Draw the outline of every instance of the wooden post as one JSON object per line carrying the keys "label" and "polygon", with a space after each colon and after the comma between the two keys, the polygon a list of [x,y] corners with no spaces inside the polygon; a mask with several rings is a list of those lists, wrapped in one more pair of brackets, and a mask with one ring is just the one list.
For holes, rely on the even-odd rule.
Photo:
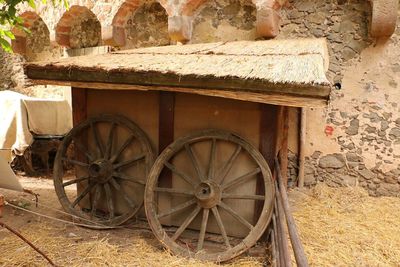
{"label": "wooden post", "polygon": [[[162,90],[159,94],[159,154],[169,145],[174,141],[174,120],[175,98],[175,93],[167,92],[162,92]],[[166,187],[172,187],[172,173],[168,170],[164,168],[160,176],[160,180],[162,185]]]}
{"label": "wooden post", "polygon": [[283,182],[283,183],[287,189],[288,181],[288,142],[289,122],[289,107],[284,107],[282,117],[283,121],[282,130],[282,135],[280,150],[279,155],[281,166],[281,171]]}
{"label": "wooden post", "polygon": [[275,167],[277,175],[277,181],[279,186],[279,190],[277,187],[277,197],[281,196],[280,197],[283,208],[284,213],[286,217],[287,225],[292,246],[296,260],[297,266],[302,267],[309,267],[308,263],[297,229],[294,218],[291,212],[288,198],[286,190],[283,184],[282,177],[280,172],[280,168],[278,160],[275,160]]}
{"label": "wooden post", "polygon": [[[274,173],[274,160],[277,154],[277,147],[276,142],[278,138],[279,132],[279,121],[281,112],[280,111],[280,107],[272,105],[264,104],[260,104],[260,122],[259,145],[259,149],[261,153],[266,160],[270,168],[272,173]],[[256,190],[256,195],[264,195],[264,182],[261,176],[257,179]],[[254,222],[258,219],[261,213],[264,203],[258,201],[255,203]]]}
{"label": "wooden post", "polygon": [[271,266],[274,267],[280,267],[279,263],[278,262],[279,260],[277,256],[278,253],[276,248],[275,233],[276,235],[275,230],[273,230],[271,229],[270,233],[271,251],[271,258],[272,258],[271,262]]}
{"label": "wooden post", "polygon": [[277,182],[275,180],[276,202],[277,226],[278,232],[278,238],[281,244],[280,248],[281,248],[280,254],[281,256],[281,266],[287,267],[291,267],[292,266],[288,243],[286,226],[285,225],[285,214],[282,205],[282,201],[278,187]]}
{"label": "wooden post", "polygon": [[[73,126],[76,126],[87,119],[87,89],[83,88],[72,87],[71,90],[72,112],[73,120]],[[79,149],[75,147],[75,151],[77,159],[83,162],[87,162],[87,158]],[[84,190],[84,185],[83,187],[84,181],[77,183],[77,195]],[[80,137],[80,142],[86,146],[88,145],[88,137],[89,136],[85,135]],[[92,192],[89,192],[89,200],[92,204],[91,197],[92,199]],[[88,203],[84,204],[82,203],[78,204],[83,208]],[[77,171],[76,166],[74,171]]]}
{"label": "wooden post", "polygon": [[71,91],[72,97],[71,95],[72,101],[73,122],[74,126],[87,119],[87,89],[81,88],[72,87]]}
{"label": "wooden post", "polygon": [[306,108],[301,108],[300,129],[300,134],[299,155],[299,165],[298,182],[298,186],[300,187],[304,187],[304,175],[305,155],[306,135],[307,118],[306,113]]}

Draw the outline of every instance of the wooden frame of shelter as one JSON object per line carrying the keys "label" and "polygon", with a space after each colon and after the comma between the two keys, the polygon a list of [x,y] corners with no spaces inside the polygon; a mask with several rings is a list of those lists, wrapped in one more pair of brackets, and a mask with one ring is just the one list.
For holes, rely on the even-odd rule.
{"label": "wooden frame of shelter", "polygon": [[[329,63],[325,39],[304,39],[300,40],[247,41],[146,48],[116,52],[104,55],[78,57],[49,62],[28,63],[25,67],[26,76],[37,84],[71,86],[74,128],[66,138],[56,157],[54,176],[56,191],[64,208],[74,214],[107,225],[121,224],[136,214],[141,214],[140,209],[144,197],[147,219],[155,235],[167,247],[178,254],[216,261],[223,261],[233,258],[249,248],[260,238],[271,220],[275,188],[273,182],[275,159],[280,153],[282,170],[287,168],[288,107],[311,107],[327,105],[331,86],[324,75]],[[66,187],[77,184],[77,195],[70,199]],[[75,177],[67,176],[66,165],[75,166]],[[129,180],[143,187],[129,188],[124,182]],[[205,245],[211,241],[220,245]],[[142,178],[134,181],[139,172]]]}

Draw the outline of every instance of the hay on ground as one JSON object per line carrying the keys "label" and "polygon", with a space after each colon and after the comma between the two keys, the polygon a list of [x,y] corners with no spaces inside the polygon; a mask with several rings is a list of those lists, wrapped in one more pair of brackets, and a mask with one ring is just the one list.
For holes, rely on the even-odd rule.
{"label": "hay on ground", "polygon": [[[22,234],[30,240],[44,252],[59,266],[145,266],[158,267],[176,266],[209,267],[218,266],[217,264],[187,259],[182,257],[176,256],[156,245],[158,242],[152,238],[146,238],[134,233],[130,236],[126,236],[126,242],[117,244],[113,240],[113,234],[111,233],[106,237],[101,237],[101,233],[95,231],[91,231],[91,236],[82,237],[73,233],[82,231],[82,228],[78,229],[62,227],[47,223],[40,223],[36,222],[27,225],[21,230]],[[0,266],[44,266],[47,262],[26,244],[16,237],[8,233],[6,237],[0,240],[0,246],[2,250],[0,254]],[[258,259],[247,257],[243,257],[227,265],[227,266],[238,267],[262,266],[262,262]]]}
{"label": "hay on ground", "polygon": [[358,187],[332,188],[322,184],[302,194],[298,189],[290,195],[295,196],[296,200],[294,215],[310,265],[315,266],[400,266],[400,198],[392,197],[370,197],[364,189]]}

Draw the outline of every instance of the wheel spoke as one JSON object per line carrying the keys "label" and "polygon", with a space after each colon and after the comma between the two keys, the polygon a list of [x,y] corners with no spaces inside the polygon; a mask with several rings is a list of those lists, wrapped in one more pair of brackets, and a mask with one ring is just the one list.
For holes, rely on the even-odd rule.
{"label": "wheel spoke", "polygon": [[109,218],[110,220],[114,218],[114,207],[112,197],[111,189],[108,183],[105,183],[104,185],[104,189],[106,194],[107,204],[108,204]]}
{"label": "wheel spoke", "polygon": [[101,188],[100,186],[96,184],[95,192],[94,194],[91,210],[91,217],[94,217],[97,209],[97,205],[98,201],[100,198]]}
{"label": "wheel spoke", "polygon": [[86,188],[86,189],[82,191],[71,205],[73,206],[71,207],[74,207],[88,194],[95,184],[89,184]]}
{"label": "wheel spoke", "polygon": [[173,239],[175,241],[183,232],[195,218],[199,212],[200,212],[201,208],[200,206],[197,206],[192,212],[185,220],[172,237],[172,241]]}
{"label": "wheel spoke", "polygon": [[209,209],[203,209],[203,214],[201,226],[199,236],[197,248],[198,251],[202,250],[204,242],[205,235],[208,221],[209,213]]}
{"label": "wheel spoke", "polygon": [[116,126],[116,123],[112,123],[111,129],[110,130],[106,147],[105,154],[105,156],[108,160],[111,156],[112,147],[114,139],[114,134]]}
{"label": "wheel spoke", "polygon": [[210,155],[210,157],[208,169],[208,179],[213,179],[215,174],[215,167],[216,149],[216,140],[214,137],[212,140]]}
{"label": "wheel spoke", "polygon": [[164,165],[173,172],[179,176],[189,184],[193,186],[193,187],[197,186],[195,184],[190,177],[183,173],[177,170],[177,168],[173,165],[167,162],[165,162]]}
{"label": "wheel spoke", "polygon": [[95,143],[96,147],[99,157],[103,158],[104,156],[104,149],[102,144],[101,141],[100,135],[96,126],[92,121],[90,124],[90,125],[92,129],[94,140],[95,138]]}
{"label": "wheel spoke", "polygon": [[157,187],[153,189],[155,190],[153,191],[169,193],[171,194],[178,195],[192,196],[195,194],[192,191],[182,190],[171,188]]}
{"label": "wheel spoke", "polygon": [[218,210],[217,207],[213,207],[212,210],[213,213],[221,232],[221,234],[223,237],[225,244],[228,248],[232,248],[231,247],[226,231],[221,218]]}
{"label": "wheel spoke", "polygon": [[137,156],[136,157],[131,159],[114,165],[113,167],[114,169],[118,169],[120,168],[129,166],[138,161],[141,160],[145,159],[146,154],[139,154],[141,155]]}
{"label": "wheel spoke", "polygon": [[191,146],[187,143],[186,145],[185,143],[185,147],[187,154],[188,154],[194,168],[195,168],[198,178],[202,181],[206,180],[206,179],[203,174],[203,173],[200,168],[197,158],[194,153],[194,152]]}
{"label": "wheel spoke", "polygon": [[66,182],[61,185],[64,187],[65,187],[79,182],[84,181],[89,179],[89,177],[83,177],[75,179],[74,179]]}
{"label": "wheel spoke", "polygon": [[160,219],[167,216],[174,214],[183,210],[188,207],[189,207],[197,202],[196,199],[192,199],[179,205],[166,212],[162,213],[157,216],[158,219]]}
{"label": "wheel spoke", "polygon": [[119,157],[123,152],[133,141],[135,137],[134,135],[131,135],[125,142],[118,150],[110,159],[110,160],[113,164]]}
{"label": "wheel spoke", "polygon": [[227,175],[231,169],[240,152],[242,148],[239,144],[236,149],[233,153],[229,159],[224,165],[219,173],[218,177],[216,180],[217,183],[222,184]]}
{"label": "wheel spoke", "polygon": [[111,185],[118,191],[122,193],[123,197],[129,205],[131,208],[135,208],[136,206],[125,192],[120,185],[116,182],[114,178],[111,178],[110,181]]}
{"label": "wheel spoke", "polygon": [[256,168],[256,169],[245,174],[229,182],[222,186],[222,190],[227,190],[230,188],[240,184],[251,178],[260,172],[261,172],[261,170],[260,168]]}
{"label": "wheel spoke", "polygon": [[126,181],[143,185],[147,184],[146,183],[146,182],[135,177],[132,177],[124,174],[120,172],[114,172],[113,175],[114,178],[117,178]]}
{"label": "wheel spoke", "polygon": [[247,195],[229,194],[222,194],[222,199],[243,199],[256,200],[260,200],[264,201],[265,200],[265,196],[259,195]]}
{"label": "wheel spoke", "polygon": [[94,161],[94,157],[90,154],[87,148],[75,138],[74,140],[73,138],[73,141],[75,145],[78,149],[79,151],[80,149],[81,153],[84,153],[85,155],[89,160],[90,161]]}
{"label": "wheel spoke", "polygon": [[76,160],[71,159],[64,157],[63,156],[62,160],[72,164],[75,165],[83,167],[88,167],[89,165],[89,164]]}
{"label": "wheel spoke", "polygon": [[227,205],[225,203],[221,202],[218,205],[223,209],[229,213],[230,215],[236,219],[250,230],[254,229],[253,228],[253,225],[252,225],[245,219],[235,211]]}

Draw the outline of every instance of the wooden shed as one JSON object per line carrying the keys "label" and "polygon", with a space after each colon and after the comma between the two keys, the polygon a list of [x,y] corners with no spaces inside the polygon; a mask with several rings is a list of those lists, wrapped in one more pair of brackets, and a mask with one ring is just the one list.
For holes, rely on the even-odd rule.
{"label": "wooden shed", "polygon": [[166,46],[115,52],[103,55],[77,57],[48,62],[28,63],[25,68],[28,78],[37,84],[72,86],[74,128],[66,137],[57,155],[54,174],[55,188],[63,207],[72,214],[103,225],[119,225],[140,212],[144,199],[147,219],[154,233],[161,242],[175,253],[209,260],[224,261],[236,256],[255,244],[268,226],[272,214],[274,191],[273,180],[274,160],[278,155],[287,156],[287,139],[288,107],[313,107],[326,105],[330,95],[330,85],[325,75],[329,63],[325,39],[252,41]]}

